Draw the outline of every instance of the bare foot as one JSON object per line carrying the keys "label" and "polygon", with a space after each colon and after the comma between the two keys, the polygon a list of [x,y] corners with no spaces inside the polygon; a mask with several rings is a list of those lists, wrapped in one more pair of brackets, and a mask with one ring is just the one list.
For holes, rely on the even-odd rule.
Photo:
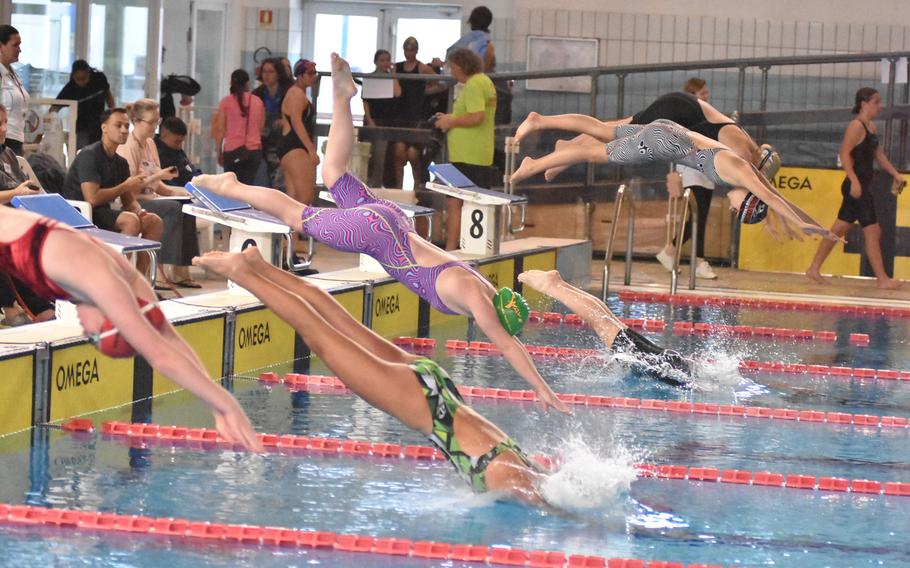
{"label": "bare foot", "polygon": [[877,279],[876,285],[878,289],[891,290],[896,290],[902,288],[902,282],[891,278],[885,278],[883,279]]}
{"label": "bare foot", "polygon": [[514,137],[516,142],[521,140],[525,135],[533,132],[539,129],[542,116],[538,113],[532,111],[517,129]]}
{"label": "bare foot", "polygon": [[826,279],[820,274],[818,270],[810,268],[810,269],[806,271],[805,275],[810,279],[819,284],[827,285],[828,283]]}
{"label": "bare foot", "polygon": [[264,264],[268,264],[262,256],[257,247],[253,246],[249,246],[241,252],[241,254],[246,262],[253,267]]}
{"label": "bare foot", "polygon": [[[560,166],[547,169],[544,175],[546,181],[551,181],[568,168],[570,166]],[[574,140],[556,140],[554,151],[558,151],[568,146],[574,145]]]}
{"label": "bare foot", "polygon": [[193,265],[202,267],[221,276],[234,280],[237,273],[249,267],[242,253],[232,253],[221,251],[211,251],[201,256],[193,257]]}
{"label": "bare foot", "polygon": [[350,67],[347,61],[342,58],[336,53],[331,53],[331,63],[333,87],[333,95],[336,100],[350,100],[356,93],[356,87],[352,79]]}
{"label": "bare foot", "polygon": [[514,184],[538,173],[538,169],[536,165],[537,160],[530,157],[525,157],[522,161],[520,167],[510,176],[510,182]]}
{"label": "bare foot", "polygon": [[236,174],[232,172],[227,172],[220,174],[206,174],[195,176],[191,182],[194,186],[210,191],[219,195],[227,196],[227,186],[238,183]]}
{"label": "bare foot", "polygon": [[547,271],[537,270],[529,270],[522,273],[517,277],[519,281],[539,291],[546,293],[554,287],[561,283],[562,279],[558,271],[554,270]]}

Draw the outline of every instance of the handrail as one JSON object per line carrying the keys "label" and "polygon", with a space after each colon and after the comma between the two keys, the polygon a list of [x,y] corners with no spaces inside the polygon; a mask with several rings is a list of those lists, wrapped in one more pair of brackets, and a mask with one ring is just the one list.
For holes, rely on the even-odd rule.
{"label": "handrail", "polygon": [[[511,176],[514,172],[516,167],[515,160],[521,147],[514,137],[507,136],[504,142],[504,153],[505,159],[504,163],[503,186],[504,193],[509,194],[514,194],[514,189],[511,180]],[[525,203],[520,205],[520,224],[517,228],[513,224],[513,214],[512,210],[513,206],[506,207],[507,217],[507,225],[509,233],[513,235],[523,231],[526,227],[526,222],[527,204]]]}
{"label": "handrail", "polygon": [[676,294],[680,269],[681,254],[687,214],[690,216],[691,245],[689,289],[694,291],[696,282],[697,257],[698,235],[697,229],[698,217],[698,206],[691,188],[685,188],[682,198],[685,204],[682,213],[682,218],[678,225],[676,233],[676,243],[673,266],[671,273],[670,295]]}
{"label": "handrail", "polygon": [[[610,265],[612,260],[613,246],[618,225],[619,217],[625,197],[626,184],[621,184],[617,190],[613,213],[612,223],[606,245],[604,262],[602,292],[601,294],[603,302],[607,302],[609,290]],[[632,255],[632,249],[634,230],[634,222],[635,218],[634,205],[630,199],[628,210],[627,245],[625,259],[624,285],[629,285],[631,281]]]}
{"label": "handrail", "polygon": [[[910,52],[904,51],[824,55],[721,59],[686,62],[675,62],[632,65],[621,65],[575,68],[556,70],[501,72],[487,74],[492,79],[508,79],[519,80],[543,78],[573,77],[584,75],[622,75],[641,73],[706,69],[764,67],[815,64],[823,64],[869,62],[879,61],[883,59],[896,60],[902,57],[910,57]],[[448,82],[455,81],[450,75],[408,74],[408,80],[416,80]],[[374,73],[355,72],[351,75],[356,78],[377,78]],[[321,77],[332,75],[328,70],[316,73]]]}

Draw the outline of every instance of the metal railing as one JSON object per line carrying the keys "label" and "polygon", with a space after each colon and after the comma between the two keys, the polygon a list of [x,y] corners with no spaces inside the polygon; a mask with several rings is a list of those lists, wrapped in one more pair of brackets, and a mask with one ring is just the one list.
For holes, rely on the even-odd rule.
{"label": "metal railing", "polygon": [[[680,199],[671,197],[670,214],[673,221],[670,225],[671,231],[675,238],[675,251],[671,273],[670,294],[676,294],[680,269],[680,264],[682,252],[682,246],[686,223],[688,214],[690,224],[691,242],[689,290],[694,290],[696,286],[697,252],[698,240],[698,206],[691,188],[686,188]],[[682,202],[681,218],[676,224],[676,213],[681,198]]]}
{"label": "metal railing", "polygon": [[[606,245],[606,249],[604,258],[603,281],[601,294],[602,300],[606,302],[609,292],[610,267],[612,260],[614,243],[620,215],[626,196],[626,185],[622,184],[618,187],[614,204],[613,215]],[[630,195],[627,212],[628,225],[627,230],[624,283],[628,286],[631,282],[632,260],[632,247],[634,234],[635,216],[635,207]]]}

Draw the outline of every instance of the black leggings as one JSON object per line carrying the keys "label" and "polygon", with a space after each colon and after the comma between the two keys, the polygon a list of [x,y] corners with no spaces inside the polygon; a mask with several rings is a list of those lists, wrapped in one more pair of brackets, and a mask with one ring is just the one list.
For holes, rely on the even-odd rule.
{"label": "black leggings", "polygon": [[[704,258],[705,237],[705,233],[707,221],[710,210],[711,201],[714,193],[713,190],[699,186],[689,186],[693,191],[698,210],[698,218],[696,255],[701,258]],[[691,236],[691,223],[687,220],[684,228],[683,243],[687,242]],[[674,235],[673,245],[676,246],[676,240]]]}
{"label": "black leggings", "polygon": [[53,308],[53,304],[47,300],[36,295],[32,290],[22,283],[12,278],[6,272],[0,272],[0,307],[4,307],[11,306],[21,299],[22,307],[27,311],[34,315]]}

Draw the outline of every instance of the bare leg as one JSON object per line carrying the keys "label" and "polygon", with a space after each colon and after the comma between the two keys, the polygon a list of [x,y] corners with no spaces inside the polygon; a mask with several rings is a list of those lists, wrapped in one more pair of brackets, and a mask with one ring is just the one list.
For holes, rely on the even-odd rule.
{"label": "bare leg", "polygon": [[296,230],[300,230],[302,214],[306,206],[289,196],[275,189],[247,185],[238,181],[235,174],[231,172],[217,175],[201,175],[193,178],[192,183],[198,187],[211,191],[217,194],[249,203],[253,207],[282,219],[284,223]]}
{"label": "bare leg", "polygon": [[[581,134],[569,140],[557,140],[555,143],[555,151],[558,151],[591,142],[594,138],[586,134]],[[551,168],[545,171],[545,181],[551,181],[564,171],[569,166],[560,166],[562,167]]]}
{"label": "bare leg", "polygon": [[332,187],[338,179],[346,173],[354,142],[354,133],[353,122],[350,107],[350,100],[356,93],[356,87],[353,82],[349,64],[334,52],[331,57],[333,92],[333,113],[322,172],[326,187]]}
{"label": "bare leg", "polygon": [[[827,239],[822,239],[811,264],[805,273],[807,277],[816,282],[822,284],[827,284],[827,282],[822,276],[820,272],[820,268],[834,247],[837,242]],[[842,237],[848,232],[852,224],[838,219],[831,227],[831,232],[835,233],[837,236]]]}
{"label": "bare leg", "polygon": [[407,365],[382,360],[330,324],[311,303],[268,280],[256,272],[241,254],[235,253],[212,252],[194,259],[194,263],[231,279],[258,297],[267,307],[292,326],[315,354],[327,364],[352,391],[373,406],[395,417],[411,428],[426,433],[430,432],[432,424],[426,400],[413,373]]}
{"label": "bare leg", "polygon": [[545,116],[532,111],[516,131],[515,138],[519,142],[525,135],[539,130],[550,129],[564,130],[587,134],[604,142],[612,141],[615,137],[614,130],[618,123],[614,122],[602,122],[591,116],[579,114],[569,114]]}
{"label": "bare leg", "polygon": [[608,159],[604,145],[595,140],[588,143],[576,145],[561,149],[537,159],[528,157],[524,158],[520,166],[512,175],[510,179],[513,184],[542,172],[554,168],[586,162],[607,163]]}
{"label": "bare leg", "polygon": [[264,260],[256,247],[249,247],[241,253],[250,266],[261,276],[294,294],[311,304],[322,317],[334,328],[382,360],[407,364],[417,358],[364,327],[356,320],[337,302],[332,300],[330,294],[305,280],[277,268]]}
{"label": "bare leg", "polygon": [[900,282],[889,277],[886,272],[884,267],[880,244],[881,229],[878,223],[863,228],[866,254],[877,280],[877,287],[883,289],[898,289],[902,286]]}
{"label": "bare leg", "polygon": [[404,168],[407,162],[407,157],[408,147],[406,143],[402,142],[396,142],[393,147],[392,165],[395,188],[401,188],[403,184],[403,180]]}
{"label": "bare leg", "polygon": [[611,346],[618,332],[627,327],[622,324],[602,301],[587,293],[563,281],[559,273],[555,271],[528,270],[518,276],[519,281],[559,301],[579,316],[596,331],[606,345]]}

